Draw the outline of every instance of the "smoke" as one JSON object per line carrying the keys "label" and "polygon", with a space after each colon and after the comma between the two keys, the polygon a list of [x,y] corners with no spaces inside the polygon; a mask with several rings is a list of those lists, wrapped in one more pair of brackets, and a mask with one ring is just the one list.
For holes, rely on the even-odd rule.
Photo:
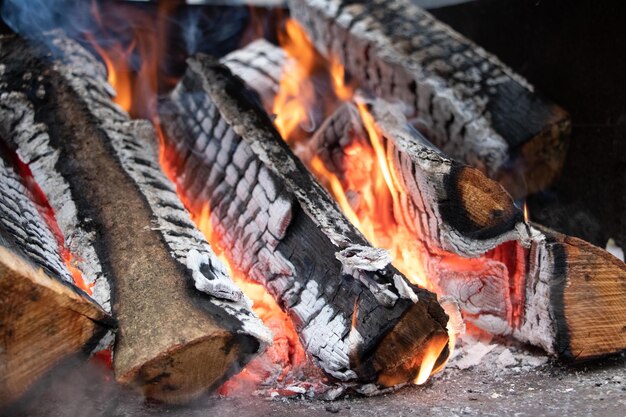
{"label": "smoke", "polygon": [[82,0],[4,0],[0,13],[3,20],[13,31],[25,37],[40,38],[44,32],[58,28],[64,29],[70,37],[75,37],[93,27],[93,19],[90,12],[91,2]]}
{"label": "smoke", "polygon": [[244,7],[226,7],[214,6],[209,8],[189,7],[185,9],[179,18],[174,19],[174,23],[179,29],[182,36],[186,51],[190,55],[199,52],[207,53],[217,57],[222,56],[238,47],[243,30],[248,25],[250,17],[248,9]]}

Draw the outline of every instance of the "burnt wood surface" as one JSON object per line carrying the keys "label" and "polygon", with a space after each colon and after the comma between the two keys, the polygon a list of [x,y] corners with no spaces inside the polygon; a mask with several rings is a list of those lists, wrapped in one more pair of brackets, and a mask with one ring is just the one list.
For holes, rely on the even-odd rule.
{"label": "burnt wood surface", "polygon": [[[512,200],[499,185],[476,170],[448,159],[410,126],[400,109],[379,99],[370,103],[370,109],[380,133],[387,158],[397,182],[399,207],[392,207],[395,218],[409,227],[425,255],[429,273],[443,292],[459,299],[467,320],[495,334],[511,334],[522,340],[542,347],[547,351],[562,358],[581,360],[616,352],[626,348],[626,337],[623,331],[626,308],[626,265],[605,251],[583,241],[525,222]],[[322,126],[311,142],[308,158],[318,155],[327,168],[341,179],[345,174],[343,148],[365,135],[356,109],[347,103]]]}
{"label": "burnt wood surface", "polygon": [[445,314],[432,293],[409,284],[389,262],[388,254],[370,247],[363,237],[351,226],[328,196],[284,143],[252,93],[225,67],[206,56],[200,55],[189,60],[188,71],[171,95],[160,106],[161,119],[170,142],[166,158],[175,169],[176,182],[193,212],[207,210],[218,238],[238,269],[263,284],[292,318],[307,351],[326,373],[342,381],[375,382],[385,386],[404,383],[416,378],[426,345],[437,342],[441,351],[436,364],[442,363],[448,355]]}
{"label": "burnt wood surface", "polygon": [[92,347],[114,323],[110,316],[82,291],[75,287],[72,275],[63,261],[58,241],[42,217],[22,179],[16,171],[11,158],[0,143],[0,408],[15,400],[27,390],[34,382],[67,356]]}
{"label": "burnt wood surface", "polygon": [[554,182],[562,168],[570,125],[566,111],[540,96],[526,81],[503,64],[499,60],[407,0],[382,1],[293,0],[289,2],[291,15],[301,23],[320,52],[327,57],[334,55],[342,61],[350,74],[358,79],[362,88],[368,88],[382,98],[401,101],[407,105],[407,114],[432,142],[448,155],[478,168],[497,179],[517,198],[542,189]]}
{"label": "burnt wood surface", "polygon": [[[106,81],[106,70],[90,53],[58,32],[47,33],[51,54],[34,40],[26,41],[13,37],[1,38],[0,61],[4,66],[2,89],[5,94],[21,94],[28,99],[35,123],[44,125],[47,132],[48,151],[56,154],[56,162],[46,166],[62,179],[77,210],[75,227],[93,238],[94,249],[112,288],[112,309],[119,323],[113,363],[118,381],[137,387],[149,398],[170,402],[185,401],[220,383],[243,365],[270,340],[269,333],[250,309],[250,303],[233,283],[201,234],[195,227],[158,164],[157,141],[152,127],[146,121],[132,121],[111,99],[113,91]],[[33,129],[31,140],[13,141],[18,150],[28,154],[23,145],[36,140],[37,129]],[[42,184],[45,193],[55,193],[50,181]]]}
{"label": "burnt wood surface", "polygon": [[[106,311],[111,312],[111,288],[104,274],[94,247],[95,234],[86,232],[79,219],[78,210],[74,201],[68,184],[55,166],[59,160],[59,155],[51,145],[46,125],[35,120],[35,110],[26,93],[2,88],[0,94],[0,133],[5,140],[11,151],[16,153],[18,158],[26,164],[31,172],[34,180],[41,188],[53,212],[54,218],[63,235],[64,243],[74,255],[73,263],[82,273],[87,291]],[[23,77],[32,77],[32,73],[24,72]]]}
{"label": "burnt wood surface", "polygon": [[285,69],[285,65],[288,59],[286,52],[280,48],[263,39],[258,39],[242,48],[233,51],[219,60],[235,74],[244,80],[247,86],[251,88],[258,93],[262,102],[264,108],[268,110],[272,108],[273,102],[277,94],[281,78]]}

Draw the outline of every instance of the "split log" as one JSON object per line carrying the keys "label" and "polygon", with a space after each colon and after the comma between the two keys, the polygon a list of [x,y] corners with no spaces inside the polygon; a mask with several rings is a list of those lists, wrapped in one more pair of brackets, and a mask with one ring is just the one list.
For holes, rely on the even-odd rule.
{"label": "split log", "polygon": [[[28,101],[28,106],[18,105],[11,110],[11,101],[4,101],[4,112],[25,113],[47,132],[47,140],[36,139],[37,129],[33,129],[28,139],[21,140],[15,130],[9,131],[13,145],[34,163],[38,160],[31,151],[54,155],[54,163],[40,165],[34,175],[53,171],[56,178],[63,180],[63,191],[68,196],[50,199],[57,203],[64,199],[73,201],[77,210],[74,217],[59,225],[77,229],[69,235],[90,236],[104,276],[108,277],[113,293],[112,310],[119,323],[113,364],[117,381],[137,387],[149,398],[174,403],[185,401],[214,386],[238,370],[271,339],[267,330],[250,310],[250,303],[234,284],[202,235],[195,227],[158,164],[156,135],[148,122],[131,120],[111,99],[113,91],[106,81],[106,70],[90,53],[58,32],[45,35],[54,57],[52,63],[46,58],[46,49],[34,41],[28,42],[12,37],[0,38],[0,61],[3,65],[1,92]],[[54,194],[53,180],[42,183],[45,193]],[[44,149],[27,149],[27,144],[35,142]]]}
{"label": "split log", "polygon": [[29,192],[0,143],[0,408],[17,399],[40,377],[65,357],[93,346],[114,323],[110,316],[83,292],[73,285],[73,278],[62,257],[57,240],[32,200]]}
{"label": "split log", "polygon": [[[392,209],[396,221],[406,227],[414,237],[418,252],[423,254],[428,276],[435,281],[438,290],[459,300],[466,319],[495,334],[510,335],[543,348],[548,352],[565,359],[582,360],[626,349],[626,333],[623,326],[626,319],[626,265],[605,251],[583,241],[525,222],[522,214],[502,187],[476,169],[458,163],[446,157],[409,124],[399,107],[376,99],[369,106],[394,182],[397,194]],[[357,141],[370,147],[372,140],[361,123],[358,110],[351,104],[345,104],[320,129],[310,143],[308,158],[319,157],[327,170],[339,178],[347,192],[358,195],[362,190],[350,188],[347,176],[348,170],[346,150]],[[357,199],[353,210],[358,211]]]}
{"label": "split log", "polygon": [[[34,180],[44,195],[54,214],[54,219],[63,235],[65,245],[75,257],[71,261],[84,277],[84,289],[106,312],[111,312],[111,291],[109,283],[104,274],[94,247],[95,234],[87,232],[81,225],[77,208],[70,191],[69,185],[55,167],[59,159],[58,153],[51,145],[46,125],[35,120],[35,110],[25,93],[13,91],[7,93],[5,89],[0,89],[0,135],[5,139],[6,143],[28,167]],[[26,72],[23,77],[32,77],[32,73]]]}
{"label": "split log", "polygon": [[429,140],[449,156],[477,167],[502,183],[516,199],[542,189],[553,183],[563,166],[570,127],[569,117],[564,110],[534,92],[533,87],[503,64],[498,59],[436,19],[409,0],[346,1],[342,0],[289,0],[291,15],[302,24],[319,51],[327,57],[334,55],[343,62],[348,72],[378,96],[390,100],[399,100],[406,104],[406,114]]}
{"label": "split log", "polygon": [[160,114],[168,142],[165,158],[172,167],[177,184],[192,212],[208,210],[216,235],[238,269],[264,285],[291,317],[306,350],[323,371],[339,380],[392,386],[412,381],[417,375],[426,350],[431,347],[437,353],[436,368],[448,357],[446,326],[447,319],[434,294],[412,285],[392,266],[386,252],[372,248],[340,212],[328,195],[289,150],[252,94],[228,69],[207,56],[199,55],[188,61],[188,70],[173,92],[160,106]]}

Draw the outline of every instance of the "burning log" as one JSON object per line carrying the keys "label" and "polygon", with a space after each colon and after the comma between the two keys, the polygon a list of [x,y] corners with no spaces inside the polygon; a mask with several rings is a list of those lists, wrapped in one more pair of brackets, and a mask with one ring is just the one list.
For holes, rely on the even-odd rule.
{"label": "burning log", "polygon": [[110,316],[83,292],[74,287],[74,279],[62,257],[57,240],[30,197],[30,191],[26,188],[0,142],[0,301],[0,387],[0,408],[18,398],[36,380],[66,356],[87,349],[100,339],[106,330],[114,325]]}
{"label": "burning log", "polygon": [[[13,108],[14,113],[30,118],[45,128],[33,128],[28,139],[20,140],[19,124],[12,123],[8,132],[11,143],[34,164],[38,159],[33,152],[54,157],[38,165],[34,175],[49,175],[60,180],[61,187],[56,190],[54,180],[41,183],[46,194],[65,193],[50,200],[55,204],[64,201],[73,201],[77,211],[58,225],[70,229],[68,235],[90,237],[104,276],[108,277],[114,290],[112,308],[119,323],[113,365],[118,381],[138,387],[149,398],[169,402],[183,402],[218,384],[242,366],[270,340],[269,333],[250,309],[250,303],[228,277],[224,267],[192,222],[158,164],[156,136],[150,124],[144,121],[132,121],[111,99],[112,91],[106,80],[106,70],[89,52],[59,33],[49,33],[46,39],[51,43],[54,61],[50,63],[42,46],[12,37],[0,38],[0,61],[3,65],[1,93],[21,98]],[[11,110],[12,100],[3,100],[2,107]],[[46,138],[37,137],[41,130],[47,131]],[[27,147],[37,141],[38,149]]]}
{"label": "burning log", "polygon": [[564,110],[535,93],[526,81],[484,50],[443,24],[408,0],[345,1],[339,0],[289,0],[291,15],[302,24],[319,51],[328,58],[335,55],[345,66],[347,71],[359,80],[361,87],[371,89],[377,96],[390,100],[398,100],[407,105],[407,115],[429,140],[448,155],[476,167],[499,181],[517,198],[543,189],[554,181],[563,166],[570,124],[569,117]]}
{"label": "burning log", "polygon": [[[411,126],[402,113],[402,109],[377,99],[370,105],[369,112],[361,112],[352,104],[345,104],[322,126],[310,143],[309,154],[305,158],[315,172],[315,158],[319,158],[325,169],[337,177],[347,194],[352,196],[352,209],[358,213],[364,186],[349,184],[351,168],[349,155],[352,151],[362,163],[366,150],[379,146],[394,186],[392,202],[393,217],[413,238],[417,253],[422,254],[427,276],[432,278],[440,291],[459,300],[466,319],[495,334],[512,335],[519,339],[542,347],[548,352],[566,359],[582,360],[626,349],[626,334],[623,327],[626,317],[626,265],[608,253],[588,243],[526,222],[508,194],[496,183],[477,170],[448,159]],[[372,168],[364,165],[362,169],[368,175]],[[370,125],[360,119],[369,115]]]}
{"label": "burning log", "polygon": [[46,125],[38,122],[34,119],[34,108],[24,93],[1,91],[0,96],[0,133],[10,148],[14,150],[18,158],[26,164],[34,180],[37,184],[54,214],[54,219],[66,242],[62,242],[75,256],[72,262],[85,278],[81,287],[110,314],[111,310],[110,302],[111,294],[109,283],[103,274],[102,267],[94,248],[95,235],[83,229],[78,218],[78,210],[71,194],[69,186],[55,166],[59,158],[51,144]]}
{"label": "burning log", "polygon": [[[264,285],[290,315],[307,351],[327,374],[341,381],[375,382],[384,386],[392,386],[427,377],[432,369],[440,367],[448,356],[445,314],[432,293],[412,285],[392,266],[386,252],[372,248],[340,212],[325,192],[289,150],[251,93],[229,70],[206,56],[201,55],[189,60],[187,72],[169,98],[160,105],[160,114],[169,142],[166,158],[179,189],[193,213],[208,212],[218,238],[238,269]],[[422,360],[427,356],[433,357],[429,364]]]}

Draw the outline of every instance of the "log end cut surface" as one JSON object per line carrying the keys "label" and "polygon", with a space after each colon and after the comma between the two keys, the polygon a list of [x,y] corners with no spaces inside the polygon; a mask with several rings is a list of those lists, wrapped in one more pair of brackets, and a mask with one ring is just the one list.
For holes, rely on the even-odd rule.
{"label": "log end cut surface", "polygon": [[[378,373],[378,384],[385,386],[394,386],[416,380],[422,366],[426,366],[427,356],[433,356],[434,364],[432,369],[436,369],[445,363],[450,353],[448,346],[449,339],[446,330],[447,317],[438,306],[433,304],[429,310],[424,303],[416,303],[408,310],[390,333],[383,339],[374,355],[373,362],[374,368]],[[426,316],[430,316],[435,320],[422,320]]]}
{"label": "log end cut surface", "polygon": [[209,387],[216,387],[225,380],[225,375],[231,375],[240,370],[239,365],[247,363],[250,357],[256,352],[258,344],[253,338],[244,336],[234,336],[227,332],[219,332],[212,336],[202,338],[173,348],[166,354],[156,358],[142,366],[135,375],[135,379],[146,398],[173,404],[186,402],[201,394]]}
{"label": "log end cut surface", "polygon": [[[562,349],[565,344],[567,349],[563,356],[570,359],[580,360],[592,358],[626,349],[626,264],[602,250],[578,238],[560,236],[560,241],[564,256],[567,280],[562,288],[562,303],[555,303],[555,307],[562,305],[562,311],[555,311],[559,323],[557,332],[558,348]],[[559,314],[563,317],[560,321]]]}
{"label": "log end cut surface", "polygon": [[0,407],[16,399],[35,381],[63,358],[79,351],[86,345],[99,339],[112,323],[110,317],[92,301],[55,279],[50,278],[40,269],[36,269],[14,253],[0,246]]}
{"label": "log end cut surface", "polygon": [[569,142],[571,123],[569,116],[565,111],[557,106],[553,106],[553,110],[549,114],[551,119],[546,122],[546,126],[540,133],[516,147],[509,163],[495,177],[515,199],[520,199],[528,195],[544,190],[557,181],[565,163]]}
{"label": "log end cut surface", "polygon": [[497,183],[489,179],[481,172],[473,168],[464,166],[454,166],[447,177],[445,187],[449,198],[442,201],[440,205],[443,221],[467,237],[480,240],[494,238],[514,228],[514,225],[523,220],[523,216],[520,210],[516,208],[510,195]]}

